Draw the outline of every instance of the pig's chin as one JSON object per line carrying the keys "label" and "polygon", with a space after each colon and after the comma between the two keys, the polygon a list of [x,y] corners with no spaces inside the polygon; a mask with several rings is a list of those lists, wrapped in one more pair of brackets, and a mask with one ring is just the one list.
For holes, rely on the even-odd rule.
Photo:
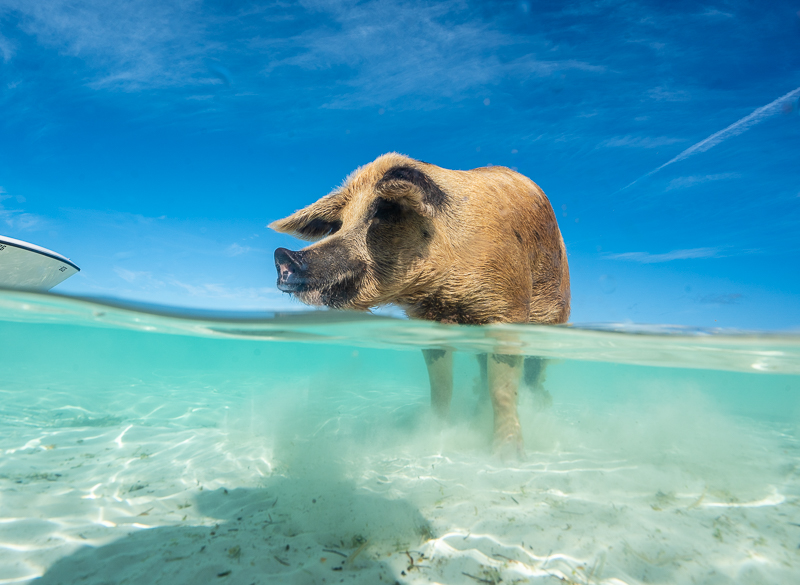
{"label": "pig's chin", "polygon": [[304,291],[291,292],[291,295],[304,304],[312,306],[327,306],[323,299],[322,293],[318,290],[308,290]]}
{"label": "pig's chin", "polygon": [[334,309],[360,309],[355,303],[363,276],[351,273],[333,282],[326,282],[323,286],[312,288],[307,285],[305,289],[290,292],[296,299],[307,305],[320,307],[322,306]]}

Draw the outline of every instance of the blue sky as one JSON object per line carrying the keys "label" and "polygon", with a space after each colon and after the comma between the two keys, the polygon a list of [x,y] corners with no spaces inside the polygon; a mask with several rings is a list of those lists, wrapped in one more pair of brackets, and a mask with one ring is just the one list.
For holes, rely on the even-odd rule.
{"label": "blue sky", "polygon": [[268,2],[0,0],[0,233],[46,246],[70,257],[83,271],[54,290],[184,306],[231,309],[298,308],[296,303],[276,291],[272,252],[276,246],[299,247],[295,240],[269,232],[265,225],[324,195],[356,167],[390,150],[446,167],[463,169],[490,164],[512,166],[542,185],[558,214],[570,257],[573,285],[573,322],[639,322],[764,329],[800,330],[800,1],[738,2],[405,2],[401,0]]}

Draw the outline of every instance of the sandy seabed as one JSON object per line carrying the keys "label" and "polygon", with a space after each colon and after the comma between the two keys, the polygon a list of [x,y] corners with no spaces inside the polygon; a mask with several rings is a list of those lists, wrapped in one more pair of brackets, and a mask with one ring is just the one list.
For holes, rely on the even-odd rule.
{"label": "sandy seabed", "polygon": [[335,404],[333,417],[275,406],[272,422],[263,416],[270,406],[255,399],[215,403],[190,397],[143,397],[139,387],[103,405],[88,398],[81,404],[60,393],[34,398],[22,391],[2,391],[0,446],[0,583],[75,584],[212,583],[244,585],[278,583],[598,583],[797,583],[800,565],[800,449],[794,433],[778,426],[704,412],[692,417],[684,407],[636,418],[631,412],[589,417],[563,405],[535,415],[530,405],[522,405],[529,459],[522,463],[497,461],[486,449],[486,417],[434,430],[424,403],[383,402],[380,413],[367,396]]}

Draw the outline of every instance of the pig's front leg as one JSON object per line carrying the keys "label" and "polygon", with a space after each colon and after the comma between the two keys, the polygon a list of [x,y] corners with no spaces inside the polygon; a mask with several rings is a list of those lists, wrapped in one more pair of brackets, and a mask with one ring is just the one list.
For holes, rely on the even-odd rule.
{"label": "pig's front leg", "polygon": [[525,459],[523,440],[517,410],[517,400],[519,384],[523,369],[523,358],[519,356],[499,354],[491,354],[488,359],[487,368],[488,385],[494,413],[494,438],[493,443],[495,452],[504,458],[510,455],[515,455],[521,459]]}
{"label": "pig's front leg", "polygon": [[453,387],[452,351],[437,349],[423,349],[423,354],[427,367],[430,381],[431,393],[431,402],[433,411],[439,418],[444,419],[448,417]]}

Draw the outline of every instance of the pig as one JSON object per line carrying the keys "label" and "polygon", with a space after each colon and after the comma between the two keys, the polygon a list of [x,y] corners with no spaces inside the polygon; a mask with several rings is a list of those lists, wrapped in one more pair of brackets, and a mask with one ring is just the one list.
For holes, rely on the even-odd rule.
{"label": "pig", "polygon": [[[311,305],[363,311],[391,303],[403,309],[408,317],[445,323],[479,325],[503,323],[563,324],[570,314],[570,281],[566,250],[553,208],[541,188],[528,178],[508,168],[494,165],[465,171],[449,170],[396,153],[388,153],[352,172],[338,188],[307,207],[269,225],[273,230],[316,242],[296,252],[280,247],[274,252],[278,288]],[[485,373],[494,414],[494,449],[504,455],[509,452],[525,457],[517,406],[517,393],[523,369],[523,357],[498,352],[485,359]],[[432,410],[440,417],[447,418],[452,392],[452,351],[426,348],[423,353],[430,380]],[[533,358],[532,368],[524,367],[534,382],[542,380],[544,360]]]}

